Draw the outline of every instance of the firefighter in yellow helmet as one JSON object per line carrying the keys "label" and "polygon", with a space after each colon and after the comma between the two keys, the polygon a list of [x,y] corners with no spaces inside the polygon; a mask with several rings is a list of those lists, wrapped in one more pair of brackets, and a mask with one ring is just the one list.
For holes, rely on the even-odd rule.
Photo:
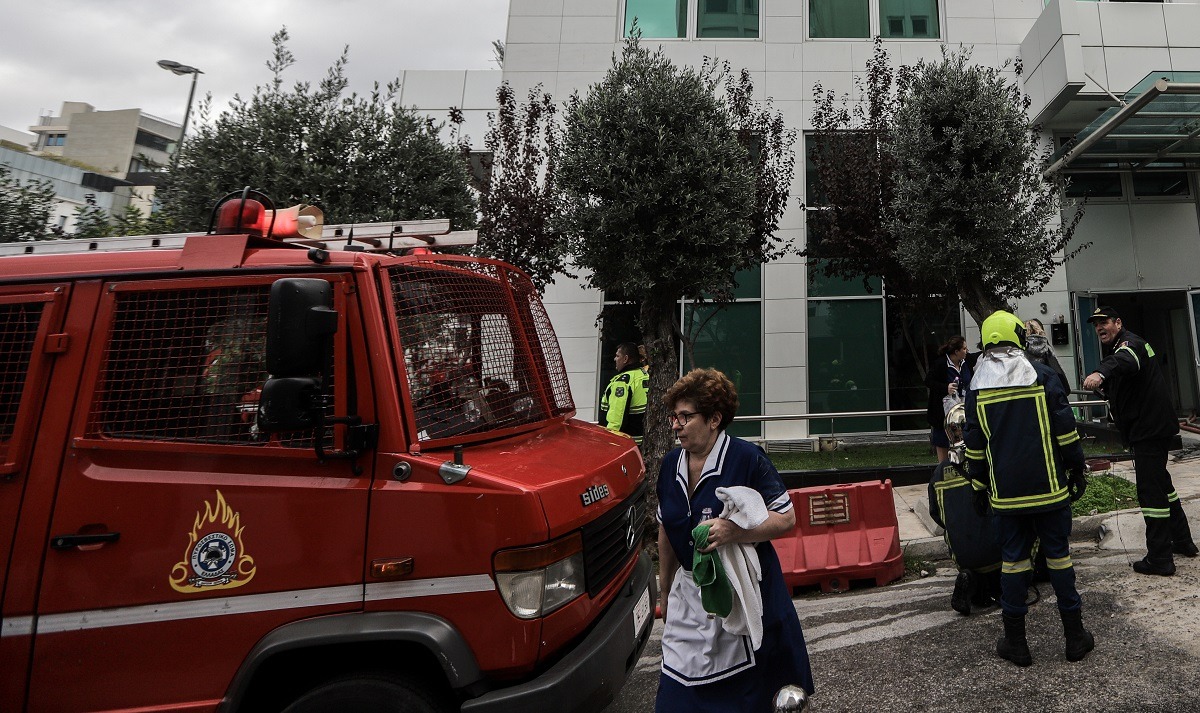
{"label": "firefighter in yellow helmet", "polygon": [[990,506],[1001,551],[1001,602],[1005,635],[997,643],[997,655],[1023,667],[1033,663],[1025,634],[1026,592],[1033,573],[1031,553],[1035,539],[1039,538],[1048,562],[1050,580],[1056,594],[1066,641],[1065,654],[1068,661],[1081,661],[1094,647],[1094,638],[1081,621],[1081,599],[1075,585],[1075,573],[1070,555],[1071,501],[1082,495],[1085,487],[1083,451],[1067,396],[1055,372],[1044,364],[1031,362],[1025,352],[1025,326],[1010,312],[996,311],[981,324],[983,352],[978,361],[967,393],[964,435],[969,476],[982,508]]}
{"label": "firefighter in yellow helmet", "polygon": [[619,344],[613,361],[618,372],[610,381],[601,400],[599,423],[611,431],[620,432],[630,436],[640,445],[643,437],[648,388],[648,374],[642,367],[642,359],[638,345],[630,342]]}

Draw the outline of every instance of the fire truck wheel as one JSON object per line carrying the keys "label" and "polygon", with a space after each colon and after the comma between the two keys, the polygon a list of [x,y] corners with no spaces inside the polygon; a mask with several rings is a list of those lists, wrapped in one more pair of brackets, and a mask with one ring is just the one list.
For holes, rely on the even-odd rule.
{"label": "fire truck wheel", "polygon": [[347,711],[366,713],[446,713],[450,709],[429,691],[403,677],[382,673],[350,675],[334,679],[310,691],[287,707],[282,713],[343,713]]}

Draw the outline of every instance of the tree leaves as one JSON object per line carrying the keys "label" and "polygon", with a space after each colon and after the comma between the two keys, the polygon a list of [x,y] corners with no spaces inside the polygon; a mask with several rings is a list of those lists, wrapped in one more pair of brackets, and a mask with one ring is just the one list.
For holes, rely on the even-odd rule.
{"label": "tree leaves", "polygon": [[375,87],[368,97],[346,94],[347,47],[315,88],[306,83],[297,83],[289,90],[284,89],[284,75],[295,60],[287,45],[286,28],[273,36],[274,53],[267,64],[273,76],[269,85],[257,87],[250,99],[236,97],[216,119],[208,122],[209,102],[202,103],[197,130],[181,146],[178,163],[159,192],[163,207],[159,221],[163,228],[178,231],[206,229],[215,200],[227,193],[247,185],[271,196],[279,207],[308,202],[322,207],[328,223],[369,222],[447,217],[455,229],[472,228],[477,220],[466,167],[454,150],[439,140],[440,127],[397,103],[398,81]]}
{"label": "tree leaves", "polygon": [[0,164],[0,242],[25,242],[52,237],[48,225],[55,204],[55,191],[50,181],[38,180],[23,182],[13,176],[8,164]]}

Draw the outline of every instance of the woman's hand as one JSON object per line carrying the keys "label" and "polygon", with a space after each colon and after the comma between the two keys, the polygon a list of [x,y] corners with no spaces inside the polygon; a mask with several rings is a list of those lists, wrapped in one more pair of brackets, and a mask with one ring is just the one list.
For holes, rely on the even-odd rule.
{"label": "woman's hand", "polygon": [[947,386],[947,395],[956,395],[958,391],[958,384],[957,380],[950,382]]}
{"label": "woman's hand", "polygon": [[703,521],[699,525],[709,525],[709,533],[707,546],[699,550],[702,554],[706,554],[723,545],[747,541],[748,532],[728,519],[716,518]]}
{"label": "woman's hand", "polygon": [[709,526],[708,546],[698,552],[706,554],[723,545],[739,543],[755,543],[764,542],[781,536],[792,530],[796,522],[794,509],[789,509],[786,513],[768,512],[767,519],[757,527],[751,530],[747,530],[724,518],[717,518],[703,521],[699,524]]}

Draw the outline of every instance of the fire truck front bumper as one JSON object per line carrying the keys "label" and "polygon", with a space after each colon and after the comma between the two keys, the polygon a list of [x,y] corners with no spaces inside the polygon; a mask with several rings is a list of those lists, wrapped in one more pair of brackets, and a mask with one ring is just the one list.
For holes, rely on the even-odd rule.
{"label": "fire truck front bumper", "polygon": [[653,627],[654,611],[657,595],[649,557],[641,551],[629,582],[587,636],[565,657],[537,678],[522,684],[493,691],[463,703],[461,710],[465,713],[527,713],[532,710],[561,711],[565,713],[592,713],[600,711],[612,702],[644,649]]}

